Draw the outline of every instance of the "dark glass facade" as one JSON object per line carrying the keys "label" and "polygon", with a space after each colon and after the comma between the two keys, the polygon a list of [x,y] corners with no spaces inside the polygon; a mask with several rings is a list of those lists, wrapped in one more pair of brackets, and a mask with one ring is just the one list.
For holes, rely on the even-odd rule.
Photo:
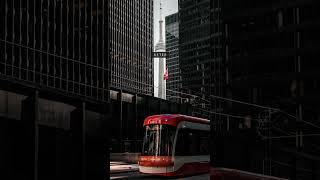
{"label": "dark glass facade", "polygon": [[168,78],[166,86],[167,86],[167,99],[171,101],[174,101],[179,102],[180,100],[179,96],[181,95],[176,91],[180,91],[181,87],[180,62],[179,64],[179,22],[178,13],[177,13],[170,15],[165,18],[165,22],[166,26],[165,25],[166,33],[166,51],[168,55],[166,59],[166,63],[168,68],[168,74],[169,78]]}
{"label": "dark glass facade", "polygon": [[[211,51],[214,59],[221,59],[222,70],[226,71],[223,89],[226,97],[280,109],[285,112],[272,111],[237,103],[223,103],[224,112],[244,116],[250,115],[265,138],[262,142],[263,148],[255,152],[262,152],[249,163],[258,163],[258,158],[260,166],[251,165],[247,167],[236,167],[251,171],[281,177],[293,179],[318,179],[319,166],[312,165],[318,163],[319,151],[314,148],[319,146],[319,136],[309,136],[310,134],[319,133],[320,120],[319,107],[320,74],[317,70],[320,68],[319,53],[320,42],[319,25],[320,14],[318,9],[320,2],[316,0],[305,1],[301,0],[287,0],[283,1],[273,0],[257,1],[253,0],[245,1],[228,1],[213,0],[211,4],[211,26],[212,42]],[[236,119],[222,122],[219,127],[224,132],[228,132],[229,129],[240,128]],[[291,138],[268,139],[269,137],[291,136]],[[258,145],[257,141],[252,141],[251,146]],[[212,129],[217,128],[216,123],[212,123]],[[216,166],[214,157],[211,165]],[[224,168],[232,165],[221,164]],[[246,161],[250,161],[250,157],[245,157]],[[212,132],[214,137],[216,132]],[[234,159],[230,162],[235,163]]]}
{"label": "dark glass facade", "polygon": [[[226,73],[225,90],[229,96],[237,99],[284,109],[302,119],[307,119],[315,123],[319,123],[320,114],[318,112],[319,100],[319,74],[317,70],[320,66],[318,59],[319,55],[320,37],[318,32],[320,27],[317,22],[320,17],[320,13],[316,10],[319,3],[318,1],[288,1],[283,2],[275,1],[261,1],[263,2],[249,1],[246,3],[239,3],[231,1],[213,1],[212,6],[212,26],[211,26],[213,37],[212,43],[214,43],[212,51],[215,59],[220,58],[225,66]],[[243,112],[242,105],[233,104],[233,111],[238,109],[239,113]]]}
{"label": "dark glass facade", "polygon": [[[210,0],[179,0],[179,58],[182,78],[181,82],[182,86],[181,91],[187,93],[195,95],[200,98],[192,100],[199,107],[209,110],[211,104],[209,101],[209,96],[212,92],[214,85],[212,82],[213,74],[213,61],[210,50]],[[203,99],[208,99],[204,101]]]}
{"label": "dark glass facade", "polygon": [[130,92],[142,94],[153,95],[153,64],[152,60],[153,40],[153,0],[141,0],[137,1],[125,0],[109,0],[110,9],[109,13],[110,23],[110,33],[111,69],[111,87],[114,88]]}
{"label": "dark glass facade", "polygon": [[89,1],[79,0],[68,1],[54,0],[47,1],[37,0],[30,1],[22,0],[4,0],[0,2],[1,13],[0,17],[1,21],[0,36],[0,77],[19,81],[34,85],[64,92],[100,101],[106,101],[109,93],[108,84],[107,38],[106,30],[108,25],[107,20],[107,1],[101,0],[93,0]]}

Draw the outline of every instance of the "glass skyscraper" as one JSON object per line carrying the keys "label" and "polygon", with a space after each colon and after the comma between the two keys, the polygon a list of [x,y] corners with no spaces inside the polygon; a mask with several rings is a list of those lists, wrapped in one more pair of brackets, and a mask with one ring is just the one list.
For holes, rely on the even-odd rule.
{"label": "glass skyscraper", "polygon": [[125,0],[109,0],[110,9],[109,13],[110,23],[110,32],[111,77],[111,87],[113,88],[135,93],[151,95],[153,94],[153,61],[152,57],[153,43],[153,0],[141,0],[137,1]]}
{"label": "glass skyscraper", "polygon": [[18,82],[50,89],[101,101],[106,101],[109,93],[108,88],[108,60],[107,30],[107,1],[101,0],[92,0],[88,1],[80,0],[69,1],[53,0],[48,1],[36,0],[32,1],[18,0],[4,0],[0,2],[0,16],[1,20],[0,37],[0,78],[12,80],[17,80]]}
{"label": "glass skyscraper", "polygon": [[179,98],[180,94],[176,91],[180,91],[181,85],[180,67],[179,62],[179,22],[178,13],[177,13],[167,16],[166,17],[165,21],[166,27],[166,51],[168,54],[166,61],[167,61],[168,72],[167,89],[167,99],[171,101],[175,101],[179,102],[180,100]]}

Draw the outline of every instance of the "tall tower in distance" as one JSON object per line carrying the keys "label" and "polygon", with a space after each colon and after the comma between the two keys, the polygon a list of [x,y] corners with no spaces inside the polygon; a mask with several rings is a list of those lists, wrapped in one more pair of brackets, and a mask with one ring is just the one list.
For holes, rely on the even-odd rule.
{"label": "tall tower in distance", "polygon": [[[155,83],[154,82],[155,89],[155,97],[161,98],[162,99],[166,99],[166,79],[165,75],[166,67],[166,59],[164,58],[158,58],[153,60],[155,60],[155,72],[154,70],[155,77],[154,75]],[[165,44],[163,36],[163,28],[162,9],[162,4],[160,0],[160,14],[159,27],[159,31],[160,37],[159,35],[159,40],[155,47],[155,52],[165,52]],[[157,65],[158,63],[158,69],[156,69]]]}

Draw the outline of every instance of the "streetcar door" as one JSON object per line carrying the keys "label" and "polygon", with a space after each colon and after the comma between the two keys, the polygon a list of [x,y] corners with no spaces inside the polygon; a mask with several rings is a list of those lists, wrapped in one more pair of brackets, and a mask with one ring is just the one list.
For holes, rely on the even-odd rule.
{"label": "streetcar door", "polygon": [[[163,129],[163,133],[164,133],[162,137],[163,137],[163,143],[165,143],[165,151],[166,159],[172,161],[172,156],[173,146],[175,134],[175,127],[171,126],[165,126],[167,127]],[[171,171],[172,167],[171,166],[167,166],[166,169],[166,173],[172,172]]]}

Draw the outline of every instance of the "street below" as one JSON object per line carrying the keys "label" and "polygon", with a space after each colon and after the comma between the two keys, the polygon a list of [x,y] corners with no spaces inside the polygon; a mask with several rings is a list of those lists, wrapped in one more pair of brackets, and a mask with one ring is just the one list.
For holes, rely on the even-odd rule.
{"label": "street below", "polygon": [[118,179],[116,180],[127,179],[132,179],[155,180],[163,180],[167,179],[174,180],[208,180],[210,179],[209,174],[202,174],[193,176],[183,177],[162,177],[145,174],[140,173],[138,170],[138,165],[136,164],[130,164],[123,162],[112,161],[111,163],[110,161],[110,179],[113,180]]}

